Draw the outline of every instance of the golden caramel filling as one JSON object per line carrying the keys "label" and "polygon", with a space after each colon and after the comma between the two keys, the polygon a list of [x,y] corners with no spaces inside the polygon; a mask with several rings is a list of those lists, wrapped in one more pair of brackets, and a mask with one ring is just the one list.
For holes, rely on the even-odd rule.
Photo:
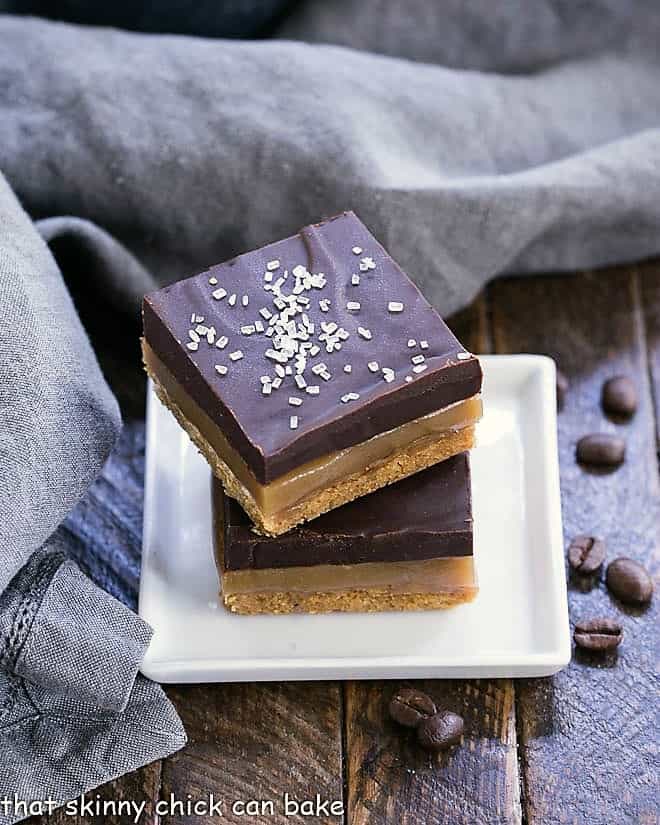
{"label": "golden caramel filling", "polygon": [[240,594],[285,592],[290,593],[313,593],[352,590],[379,589],[399,594],[434,594],[448,592],[464,591],[466,595],[476,594],[477,586],[473,556],[424,560],[365,563],[353,565],[321,565],[309,567],[300,567],[236,570],[222,572],[222,590],[224,596]]}
{"label": "golden caramel filling", "polygon": [[260,484],[236,450],[230,444],[220,428],[185,391],[144,340],[143,357],[149,374],[158,381],[189,422],[201,432],[213,449],[251,496],[262,513],[267,516],[274,516],[329,487],[354,473],[374,468],[397,453],[412,446],[421,448],[435,441],[444,434],[472,425],[482,416],[481,396],[474,396],[375,436],[359,444],[326,455],[303,464],[266,485]]}

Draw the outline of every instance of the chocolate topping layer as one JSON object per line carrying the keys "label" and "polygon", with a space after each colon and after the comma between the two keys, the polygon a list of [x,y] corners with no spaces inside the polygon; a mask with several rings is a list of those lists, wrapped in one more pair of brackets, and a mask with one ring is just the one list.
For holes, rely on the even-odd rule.
{"label": "chocolate topping layer", "polygon": [[224,495],[220,481],[213,479],[213,498],[216,525],[224,524],[224,569],[232,570],[392,561],[405,561],[471,555],[473,551],[470,475],[468,453],[463,453],[417,474],[327,513],[278,537],[265,537],[254,532],[250,520],[236,501]]}
{"label": "chocolate topping layer", "polygon": [[[353,213],[349,212],[301,230],[299,234],[241,256],[146,296],[143,307],[145,340],[188,393],[221,428],[260,483],[265,484],[312,459],[353,446],[373,436],[478,393],[481,387],[481,370],[477,358],[467,354],[433,308]],[[294,382],[299,370],[305,385]]]}

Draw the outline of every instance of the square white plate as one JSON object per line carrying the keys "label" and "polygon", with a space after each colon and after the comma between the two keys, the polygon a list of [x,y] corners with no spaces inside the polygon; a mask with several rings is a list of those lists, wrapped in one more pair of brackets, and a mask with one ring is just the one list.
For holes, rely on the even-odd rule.
{"label": "square white plate", "polygon": [[210,492],[210,469],[170,414],[157,400],[150,385],[148,400],[143,556],[139,613],[156,630],[142,666],[142,673],[161,682],[208,682],[300,679],[513,677],[549,675],[566,665],[571,657],[564,564],[556,431],[555,369],[553,360],[536,355],[482,356],[484,417],[477,430],[478,445],[472,455],[475,546],[480,592],[474,602],[443,611],[390,613],[271,616],[237,616],[226,611],[218,599],[218,580],[212,555]]}

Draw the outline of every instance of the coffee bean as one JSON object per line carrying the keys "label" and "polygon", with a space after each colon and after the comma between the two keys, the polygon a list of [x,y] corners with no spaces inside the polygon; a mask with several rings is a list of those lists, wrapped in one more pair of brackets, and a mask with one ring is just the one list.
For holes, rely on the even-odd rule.
{"label": "coffee bean", "polygon": [[576,455],[578,461],[583,464],[613,468],[619,466],[625,459],[625,441],[618,436],[604,433],[597,433],[584,436],[577,442]]}
{"label": "coffee bean", "polygon": [[615,560],[608,565],[606,576],[606,582],[609,589],[620,601],[630,604],[644,604],[650,601],[653,591],[653,581],[644,567],[634,560],[622,557]]}
{"label": "coffee bean", "polygon": [[392,697],[389,707],[389,712],[392,719],[399,724],[408,727],[416,727],[420,722],[436,713],[436,706],[428,695],[420,691],[409,688],[402,688]]}
{"label": "coffee bean", "polygon": [[558,410],[562,410],[564,407],[566,397],[569,387],[569,382],[565,375],[557,368],[556,373],[556,386],[557,406]]}
{"label": "coffee bean", "polygon": [[621,625],[616,620],[607,618],[597,618],[580,622],[574,626],[574,640],[576,645],[583,649],[596,652],[602,652],[612,650],[621,643],[623,636]]}
{"label": "coffee bean", "polygon": [[636,413],[638,402],[638,397],[635,385],[629,377],[623,375],[614,377],[604,383],[602,393],[602,405],[604,410],[613,415],[629,417]]}
{"label": "coffee bean", "polygon": [[600,569],[603,563],[605,556],[605,546],[603,541],[594,537],[579,535],[573,539],[568,549],[568,558],[571,568],[576,572],[584,576],[592,575]]}
{"label": "coffee bean", "polygon": [[417,736],[419,744],[427,750],[434,751],[444,750],[460,742],[464,728],[463,718],[449,711],[442,711],[422,721],[417,728]]}

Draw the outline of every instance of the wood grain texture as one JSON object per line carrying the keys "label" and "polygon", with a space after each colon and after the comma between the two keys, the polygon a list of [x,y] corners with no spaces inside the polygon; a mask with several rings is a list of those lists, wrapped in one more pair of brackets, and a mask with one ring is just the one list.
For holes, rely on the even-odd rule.
{"label": "wood grain texture", "polygon": [[[424,753],[415,743],[413,735],[401,730],[389,720],[387,709],[390,697],[399,684],[390,682],[348,682],[345,688],[348,825],[416,825],[420,823],[450,825],[515,825],[521,818],[516,738],[514,686],[510,680],[439,681],[407,682],[431,694],[438,707],[454,711],[465,718],[464,744],[453,753],[436,758]],[[490,344],[486,300],[483,295],[469,307],[449,320],[449,325],[464,345],[476,353],[488,351]]]}
{"label": "wood grain texture", "polygon": [[[619,269],[571,276],[500,281],[492,288],[492,312],[496,352],[536,352],[551,355],[571,382],[564,410],[559,417],[559,444],[565,543],[578,533],[596,534],[606,539],[608,559],[628,555],[657,570],[655,552],[660,505],[653,411],[648,375],[638,278],[634,270]],[[618,617],[624,626],[624,641],[618,652],[602,658],[576,651],[568,668],[551,679],[521,681],[516,684],[519,743],[524,779],[524,813],[528,825],[654,823],[658,820],[656,694],[654,671],[657,600],[646,610],[625,608],[610,597],[602,580],[586,591],[573,581],[569,587],[570,623],[601,615]],[[576,463],[574,453],[578,437],[590,432],[617,432],[628,441],[625,465],[612,473],[588,471]],[[631,423],[617,423],[607,418],[600,406],[601,387],[605,379],[622,372],[634,378],[640,392],[640,408]]]}
{"label": "wood grain texture", "polygon": [[[189,736],[189,743],[185,749],[171,757],[164,764],[161,798],[167,800],[171,794],[182,800],[190,793],[194,799],[205,799],[212,793],[224,802],[223,823],[285,823],[311,821],[336,824],[343,819],[336,816],[313,818],[285,817],[281,801],[285,791],[298,800],[313,799],[317,793],[327,800],[342,800],[341,735],[341,684],[316,682],[311,683],[261,683],[171,687],[167,692],[179,711]],[[231,805],[237,800],[272,800],[275,812],[243,816],[232,812]],[[163,825],[218,822],[217,816],[162,817]]]}

